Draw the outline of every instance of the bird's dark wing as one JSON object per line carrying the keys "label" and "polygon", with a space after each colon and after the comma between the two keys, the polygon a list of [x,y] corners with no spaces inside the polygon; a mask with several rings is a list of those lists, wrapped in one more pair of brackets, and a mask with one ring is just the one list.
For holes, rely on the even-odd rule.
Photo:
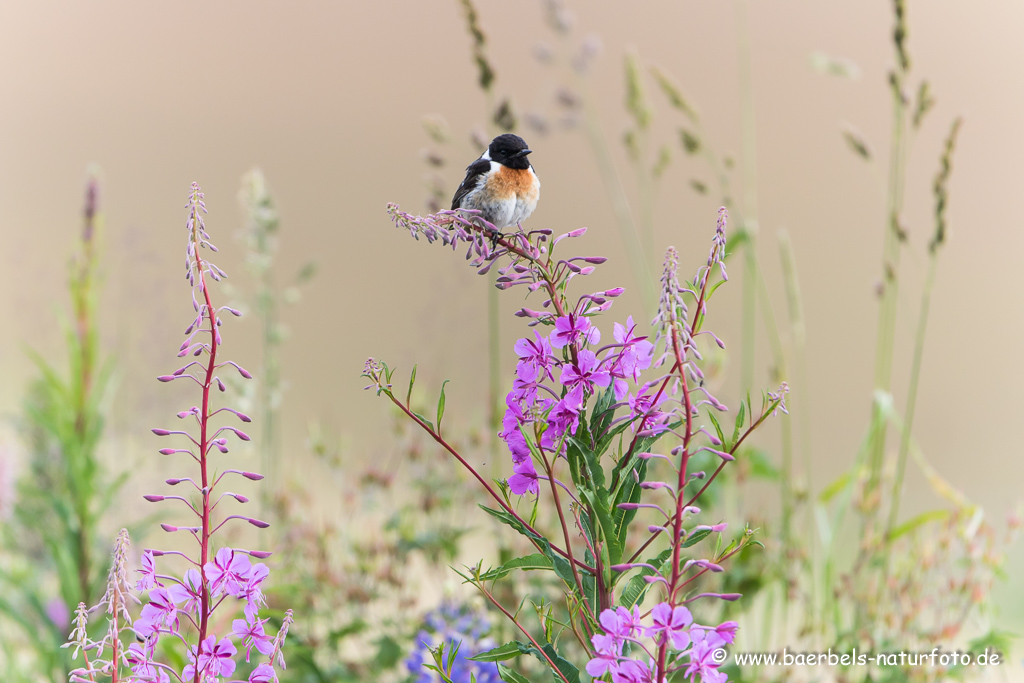
{"label": "bird's dark wing", "polygon": [[488,159],[478,159],[466,168],[466,175],[456,192],[452,201],[452,210],[460,208],[461,202],[477,185],[483,175],[490,171],[491,163]]}

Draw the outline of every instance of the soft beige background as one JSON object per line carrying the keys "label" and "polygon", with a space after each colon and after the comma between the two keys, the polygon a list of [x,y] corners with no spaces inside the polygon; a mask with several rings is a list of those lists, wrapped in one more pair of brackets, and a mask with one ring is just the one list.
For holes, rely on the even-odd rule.
{"label": "soft beige background", "polygon": [[[387,447],[388,412],[357,377],[367,355],[382,357],[406,371],[419,361],[421,381],[435,386],[447,377],[451,419],[463,428],[483,413],[486,284],[457,256],[393,230],[383,210],[387,200],[419,212],[424,206],[421,115],[443,113],[455,134],[450,183],[476,154],[467,132],[485,120],[459,7],[453,0],[352,2],[36,2],[0,3],[0,321],[0,412],[13,415],[32,369],[24,358],[27,345],[55,357],[68,257],[79,224],[85,168],[94,161],[103,169],[102,205],[106,218],[104,341],[119,363],[112,457],[123,463],[147,463],[156,445],[146,431],[190,399],[151,380],[169,370],[190,310],[182,273],[186,190],[194,179],[206,190],[209,230],[221,248],[220,265],[246,286],[236,233],[242,222],[236,198],[241,174],[254,164],[263,167],[283,217],[282,273],[291,273],[312,256],[321,269],[302,302],[285,314],[293,333],[287,346],[286,449],[299,472],[310,466],[304,444],[307,421],[321,418],[341,435],[347,458],[364,463]],[[1020,189],[1024,180],[1023,4],[1009,0],[908,2],[914,77],[929,79],[938,101],[911,153],[905,218],[910,230],[899,319],[896,388],[901,407],[932,213],[931,182],[950,119],[965,117],[951,183],[950,242],[941,258],[921,385],[916,435],[935,467],[1000,520],[1021,495],[1022,322]],[[787,1],[750,3],[762,256],[777,312],[785,314],[774,236],[786,227],[796,248],[807,318],[809,387],[793,386],[794,396],[810,395],[811,443],[819,488],[849,465],[868,416],[877,310],[872,288],[880,273],[889,106],[886,72],[892,60],[890,2]],[[607,137],[624,170],[622,57],[626,48],[672,72],[702,113],[711,139],[724,151],[739,154],[736,24],[732,2],[575,2],[576,24],[569,46],[596,32],[604,45],[589,78]],[[545,189],[531,226],[592,229],[579,250],[613,257],[592,281],[592,289],[622,284],[636,293],[617,232],[583,133],[577,130],[541,137],[526,133]],[[530,55],[537,41],[557,42],[543,23],[540,3],[478,1],[501,93],[510,95],[519,110],[553,111],[552,94],[570,73],[543,67]],[[685,187],[704,167],[678,155],[659,192],[657,242],[681,246],[688,271],[704,258],[717,206]],[[739,262],[734,287],[723,289],[711,321],[738,352]],[[855,81],[824,77],[811,69],[808,54],[817,50],[853,59],[864,74]],[[242,322],[225,331],[231,357],[256,364],[256,326]],[[862,131],[882,159],[869,166],[848,151],[838,133],[846,121]],[[522,304],[520,291],[503,295],[505,348],[522,330],[511,313]],[[917,472],[911,471],[909,512],[938,504]],[[668,110],[651,85],[658,139],[673,140]],[[1020,621],[1024,597],[1008,588],[1003,617]],[[722,398],[734,398],[739,357],[733,353]],[[616,320],[639,308],[633,294],[616,303]],[[1017,550],[1011,585],[1024,561]]]}

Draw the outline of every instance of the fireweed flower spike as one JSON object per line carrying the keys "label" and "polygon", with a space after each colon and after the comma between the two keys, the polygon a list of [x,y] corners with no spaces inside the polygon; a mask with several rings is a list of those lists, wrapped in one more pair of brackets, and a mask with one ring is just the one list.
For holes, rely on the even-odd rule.
{"label": "fireweed flower spike", "polygon": [[[564,683],[577,676],[580,668],[566,661],[546,634],[533,634],[494,596],[489,583],[519,567],[549,566],[564,583],[570,631],[588,655],[584,665],[590,676],[618,683],[660,683],[676,673],[706,681],[725,681],[712,652],[735,639],[736,624],[701,626],[694,621],[702,599],[736,600],[740,595],[692,591],[698,576],[725,570],[729,559],[753,541],[748,532],[730,543],[697,545],[706,537],[727,532],[722,520],[696,521],[702,514],[696,502],[736,453],[741,443],[776,410],[784,410],[785,386],[766,394],[759,414],[740,410],[734,436],[727,438],[714,414],[729,410],[703,383],[702,357],[694,339],[706,333],[722,347],[722,340],[704,328],[709,297],[725,282],[726,210],[720,210],[708,257],[690,282],[679,281],[679,252],[669,247],[661,279],[661,297],[651,336],[630,318],[612,325],[611,341],[602,346],[597,320],[624,290],[617,288],[570,298],[567,289],[572,278],[589,275],[604,257],[554,257],[556,246],[584,235],[585,228],[551,238],[551,230],[519,231],[493,240],[495,229],[474,212],[460,210],[415,217],[390,204],[387,211],[396,225],[414,236],[461,251],[481,275],[496,267],[498,289],[520,286],[543,297],[538,307],[520,309],[518,314],[533,330],[514,344],[517,362],[499,435],[509,450],[512,474],[497,492],[440,433],[445,396],[438,403],[436,425],[410,405],[412,382],[404,401],[394,392],[393,370],[380,360],[368,360],[364,373],[370,388],[390,399],[476,477],[501,509],[484,509],[531,541],[539,553],[485,572],[478,567],[463,576],[512,621],[529,642],[518,642],[519,651],[539,658]],[[520,516],[512,494],[549,501],[557,521],[549,534]],[[690,459],[703,452],[716,456],[720,466],[710,474],[691,471]],[[657,604],[642,616],[639,606],[647,595],[658,595]],[[625,548],[640,546],[630,557]]]}
{"label": "fireweed flower spike", "polygon": [[[250,436],[232,424],[219,423],[224,419],[250,423],[249,417],[229,407],[213,408],[215,394],[227,390],[218,374],[229,370],[250,379],[247,370],[220,357],[222,312],[237,316],[238,310],[215,307],[209,284],[227,277],[224,271],[206,259],[206,252],[217,252],[206,229],[204,196],[197,184],[192,184],[188,200],[186,264],[195,316],[188,325],[178,355],[192,357],[191,361],[158,381],[172,383],[180,379],[200,389],[199,404],[177,414],[194,425],[191,430],[152,429],[157,436],[174,438],[181,447],[160,449],[162,456],[185,455],[198,470],[198,476],[167,479],[167,485],[189,484],[190,495],[146,495],[146,501],[183,503],[197,518],[194,524],[183,526],[161,524],[166,532],[187,531],[199,542],[195,558],[180,552],[146,549],[134,588],[148,595],[139,617],[132,622],[126,606],[130,596],[126,558],[128,539],[126,530],[119,535],[106,595],[96,607],[106,606],[109,628],[101,641],[92,641],[86,631],[89,610],[80,605],[68,645],[85,656],[85,666],[72,672],[71,681],[125,681],[155,683],[241,683],[236,670],[244,658],[249,683],[277,682],[276,667],[285,667],[281,649],[293,617],[289,609],[275,638],[267,634],[258,610],[266,604],[261,587],[270,572],[262,562],[253,564],[250,558],[265,559],[269,552],[214,545],[214,535],[227,523],[237,519],[263,529],[269,524],[251,517],[214,510],[221,504],[245,504],[249,498],[234,492],[217,490],[223,478],[237,475],[257,482],[263,475],[229,469],[214,477],[215,454],[227,452],[230,438],[248,441]],[[163,646],[179,650],[183,644],[186,663],[180,671],[156,660]],[[185,556],[189,564],[181,574],[160,572],[164,556]],[[268,659],[264,662],[250,664],[253,649]],[[122,630],[134,641],[127,649],[121,643]],[[229,615],[213,614],[233,609],[240,618],[230,621]],[[228,623],[233,624],[231,632],[214,633]]]}

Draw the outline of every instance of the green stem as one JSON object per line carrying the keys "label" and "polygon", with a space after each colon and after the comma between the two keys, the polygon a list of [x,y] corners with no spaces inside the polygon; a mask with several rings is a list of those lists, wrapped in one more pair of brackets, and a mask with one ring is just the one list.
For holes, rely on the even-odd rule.
{"label": "green stem", "polygon": [[929,266],[923,292],[915,342],[904,422],[895,478],[892,490],[892,497],[885,537],[889,539],[898,515],[907,458],[909,451],[918,390],[925,335],[930,305],[930,301],[937,265],[937,250],[933,250],[929,259]]}
{"label": "green stem", "polygon": [[905,169],[905,142],[906,107],[898,86],[892,87],[893,101],[893,130],[890,155],[889,187],[886,216],[887,223],[883,256],[883,290],[880,308],[876,346],[875,379],[875,402],[873,407],[872,422],[875,427],[869,457],[869,478],[865,496],[871,496],[879,484],[883,462],[886,437],[886,426],[882,408],[877,399],[879,392],[887,394],[891,392],[891,379],[895,332],[895,322],[898,299],[898,275],[902,238],[899,225],[899,215],[901,211]]}

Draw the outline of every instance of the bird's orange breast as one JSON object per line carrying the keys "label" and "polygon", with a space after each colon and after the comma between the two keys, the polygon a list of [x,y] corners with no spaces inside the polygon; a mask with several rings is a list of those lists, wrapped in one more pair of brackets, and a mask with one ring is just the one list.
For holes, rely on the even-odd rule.
{"label": "bird's orange breast", "polygon": [[492,174],[487,183],[487,191],[496,197],[505,198],[517,197],[526,198],[535,193],[534,181],[535,175],[528,169],[513,169],[503,166],[498,171]]}

